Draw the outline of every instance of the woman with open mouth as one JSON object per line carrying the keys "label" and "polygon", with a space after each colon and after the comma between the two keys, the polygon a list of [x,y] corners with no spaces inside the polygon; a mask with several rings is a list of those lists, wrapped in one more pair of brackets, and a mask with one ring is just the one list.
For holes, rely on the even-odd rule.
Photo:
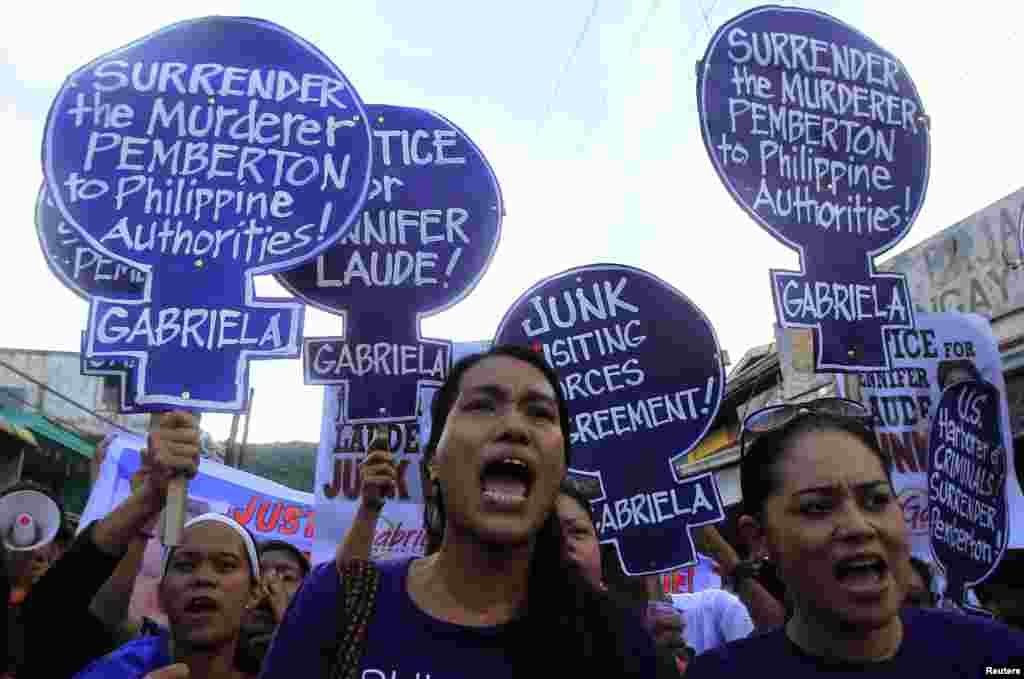
{"label": "woman with open mouth", "polygon": [[369,587],[354,594],[375,592],[353,617],[346,594],[353,573],[330,562],[316,567],[296,595],[272,643],[261,676],[266,678],[325,677],[478,678],[499,679],[546,674],[556,658],[584,676],[655,677],[658,665],[652,641],[637,620],[614,606],[574,569],[564,568],[562,538],[553,506],[570,461],[569,418],[556,376],[540,354],[521,347],[498,347],[458,362],[433,400],[429,476],[433,489],[430,500],[442,532],[439,551],[428,556],[374,563]]}
{"label": "woman with open mouth", "polygon": [[254,540],[245,528],[226,515],[207,513],[186,521],[180,545],[169,550],[164,559],[163,574],[159,588],[160,602],[170,621],[169,633],[135,639],[81,671],[75,678],[138,679],[187,677],[191,679],[244,679],[252,675],[236,667],[236,658],[244,610],[259,600],[260,566]]}
{"label": "woman with open mouth", "polygon": [[987,668],[1019,667],[1024,657],[1024,637],[1002,625],[963,614],[902,606],[910,577],[910,550],[906,526],[891,484],[892,462],[879,448],[868,424],[870,412],[858,402],[830,397],[804,403],[769,406],[746,417],[741,434],[741,489],[744,513],[737,526],[758,560],[772,561],[792,601],[793,613],[784,628],[731,643],[697,657],[689,669],[691,677],[754,676],[769,668],[774,676],[801,677],[822,672],[855,672],[868,677],[985,677]]}

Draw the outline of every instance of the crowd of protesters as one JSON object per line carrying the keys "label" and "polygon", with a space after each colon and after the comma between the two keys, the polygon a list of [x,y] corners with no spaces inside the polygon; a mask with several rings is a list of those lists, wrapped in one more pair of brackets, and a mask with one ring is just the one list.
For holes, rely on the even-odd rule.
{"label": "crowd of protesters", "polygon": [[375,439],[362,463],[361,505],[333,560],[313,567],[303,553],[285,541],[260,542],[225,514],[203,514],[187,521],[180,543],[163,554],[158,595],[167,623],[131,618],[129,601],[174,476],[196,474],[201,453],[198,422],[182,411],[157,415],[128,499],[71,538],[66,529],[52,542],[30,553],[5,553],[3,582],[8,604],[4,676],[167,679],[342,677],[448,678],[545,676],[558,663],[584,676],[715,677],[779,673],[790,678],[825,672],[856,672],[870,676],[985,677],[987,668],[1021,670],[1024,659],[1024,568],[1019,554],[1009,553],[996,575],[976,591],[995,620],[937,608],[936,582],[929,565],[911,556],[905,523],[892,487],[892,461],[880,451],[859,404],[839,399],[770,407],[746,417],[741,466],[742,515],[737,523],[742,545],[733,546],[711,525],[694,531],[696,546],[722,573],[722,587],[684,594],[666,593],[658,576],[627,577],[612,546],[600,544],[590,502],[565,475],[572,463],[568,411],[555,374],[540,354],[519,347],[497,347],[456,363],[434,400],[422,470],[428,547],[422,557],[374,561],[371,548],[381,509],[394,491],[396,468],[383,440]]}

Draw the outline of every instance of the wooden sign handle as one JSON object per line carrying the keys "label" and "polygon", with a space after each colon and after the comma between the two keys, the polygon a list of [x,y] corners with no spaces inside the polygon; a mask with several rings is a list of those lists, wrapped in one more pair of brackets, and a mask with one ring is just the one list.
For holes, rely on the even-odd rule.
{"label": "wooden sign handle", "polygon": [[188,490],[187,486],[188,482],[184,476],[179,476],[170,480],[168,484],[167,495],[162,522],[162,544],[166,546],[176,546],[180,544],[184,527]]}
{"label": "wooden sign handle", "polygon": [[[188,493],[188,479],[183,475],[178,475],[169,481],[167,491],[166,502],[161,520],[161,543],[166,546],[178,546],[181,542],[185,522]],[[150,429],[156,426],[159,415],[155,414],[150,418]],[[194,412],[198,424],[201,420],[201,412]]]}

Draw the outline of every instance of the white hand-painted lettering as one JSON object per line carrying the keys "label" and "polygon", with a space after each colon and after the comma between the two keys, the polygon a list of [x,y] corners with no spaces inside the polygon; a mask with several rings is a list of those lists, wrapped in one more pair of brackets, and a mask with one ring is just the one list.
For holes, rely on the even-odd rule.
{"label": "white hand-painted lettering", "polygon": [[306,246],[315,240],[322,239],[331,219],[332,204],[328,202],[323,211],[320,224],[306,224],[292,232],[282,231],[274,232],[272,225],[260,226],[254,218],[243,221],[234,228],[222,230],[193,229],[185,227],[181,219],[173,221],[169,218],[144,224],[136,224],[133,230],[126,216],[99,239],[101,243],[112,242],[128,251],[141,252],[153,251],[165,254],[179,255],[221,257],[248,263],[261,263],[269,256],[281,256]]}
{"label": "white hand-painted lettering", "polygon": [[369,374],[376,375],[416,375],[442,381],[446,378],[447,352],[446,347],[435,345],[403,345],[380,342],[372,344],[336,344],[324,343],[317,348],[311,365],[315,375],[320,378],[361,376]]}
{"label": "white hand-painted lettering", "polygon": [[582,444],[644,430],[653,430],[672,423],[698,420],[704,414],[700,410],[695,397],[702,389],[695,387],[668,394],[649,397],[594,411],[578,413],[572,418],[573,430],[570,437],[573,444]]}
{"label": "white hand-painted lettering", "polygon": [[777,32],[749,32],[735,26],[726,33],[725,57],[732,65],[728,82],[732,88],[724,118],[716,121],[714,156],[721,167],[746,166],[752,158],[761,175],[760,187],[749,208],[771,222],[815,226],[849,236],[875,236],[875,240],[906,228],[914,212],[910,184],[920,173],[897,175],[902,160],[897,152],[916,148],[914,138],[927,132],[917,96],[898,62],[885,55],[795,33]]}
{"label": "white hand-painted lettering", "polygon": [[692,485],[694,496],[692,501],[688,504],[679,497],[685,490],[676,488],[652,493],[643,493],[605,503],[600,519],[599,533],[603,535],[609,532],[619,532],[632,526],[655,525],[661,524],[681,516],[693,516],[702,511],[714,511],[714,507],[705,494],[702,485],[698,483]]}
{"label": "white hand-painted lettering", "polygon": [[623,275],[613,288],[611,281],[596,282],[591,286],[590,297],[584,288],[578,287],[572,291],[566,290],[562,292],[561,299],[564,303],[564,312],[560,308],[558,296],[548,296],[546,308],[540,296],[532,298],[531,303],[536,313],[536,318],[527,318],[521,323],[527,336],[531,338],[551,331],[553,326],[562,329],[572,328],[578,323],[588,323],[594,320],[606,320],[610,318],[617,318],[620,313],[639,314],[639,307],[622,298],[628,279]]}
{"label": "white hand-painted lettering", "polygon": [[314,104],[322,108],[334,108],[343,111],[348,107],[336,96],[347,89],[344,83],[332,77],[318,74],[304,73],[297,77],[284,69],[253,70],[216,64],[199,64],[191,65],[170,62],[130,63],[120,60],[101,62],[93,71],[96,79],[92,87],[98,92],[107,93],[129,88],[135,92],[169,93],[175,95],[198,95],[210,97],[224,97],[228,96],[256,98],[279,103],[291,99],[304,104]]}
{"label": "white hand-painted lettering", "polygon": [[893,286],[891,299],[886,300],[881,297],[877,285],[834,283],[818,281],[799,282],[795,280],[789,280],[782,287],[782,306],[788,318],[799,319],[803,322],[814,323],[824,320],[840,320],[852,322],[875,319],[881,319],[892,324],[909,322],[908,303],[903,299],[901,286]]}
{"label": "white hand-painted lettering", "polygon": [[[373,138],[379,142],[380,154],[384,166],[401,165],[405,166],[450,165],[465,165],[466,157],[449,155],[452,151],[447,151],[458,144],[458,136],[454,130],[442,129],[435,129],[431,131],[419,129],[411,131],[405,130],[390,130],[374,129]],[[398,143],[397,152],[393,153],[393,141]],[[423,150],[424,144],[428,145],[432,150]]]}
{"label": "white hand-painted lettering", "polygon": [[216,351],[231,345],[252,346],[259,349],[273,350],[283,348],[280,313],[273,314],[263,323],[258,322],[259,317],[242,310],[231,309],[166,307],[157,311],[150,307],[144,307],[132,323],[122,323],[133,315],[125,307],[111,306],[101,317],[97,326],[97,336],[102,343],[127,345],[133,349],[156,348],[174,343],[185,349],[201,349]]}

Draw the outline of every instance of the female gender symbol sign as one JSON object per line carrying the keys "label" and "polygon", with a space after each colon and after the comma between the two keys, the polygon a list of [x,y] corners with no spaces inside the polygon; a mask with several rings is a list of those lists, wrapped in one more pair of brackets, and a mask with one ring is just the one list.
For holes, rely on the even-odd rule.
{"label": "female gender symbol sign", "polygon": [[94,296],[90,310],[86,352],[93,358],[136,358],[138,403],[206,410],[238,411],[247,392],[248,360],[298,356],[303,306],[290,300],[258,299],[253,290],[253,276],[292,268],[324,251],[344,234],[362,206],[369,183],[371,161],[369,128],[360,99],[339,69],[315,47],[276,24],[250,18],[210,17],[176,23],[79,68],[66,81],[51,108],[44,137],[43,156],[47,187],[64,220],[96,251],[146,273],[143,300]]}
{"label": "female gender symbol sign", "polygon": [[847,372],[890,368],[884,336],[885,329],[913,328],[913,307],[904,276],[876,273],[873,258],[897,244],[908,232],[924,201],[929,175],[929,127],[919,95],[905,68],[897,59],[854,28],[818,11],[767,5],[753,9],[730,20],[715,33],[700,65],[697,91],[702,137],[717,173],[737,203],[776,239],[800,254],[800,272],[772,271],[772,286],[778,322],[785,327],[813,328],[817,339],[817,370]]}

